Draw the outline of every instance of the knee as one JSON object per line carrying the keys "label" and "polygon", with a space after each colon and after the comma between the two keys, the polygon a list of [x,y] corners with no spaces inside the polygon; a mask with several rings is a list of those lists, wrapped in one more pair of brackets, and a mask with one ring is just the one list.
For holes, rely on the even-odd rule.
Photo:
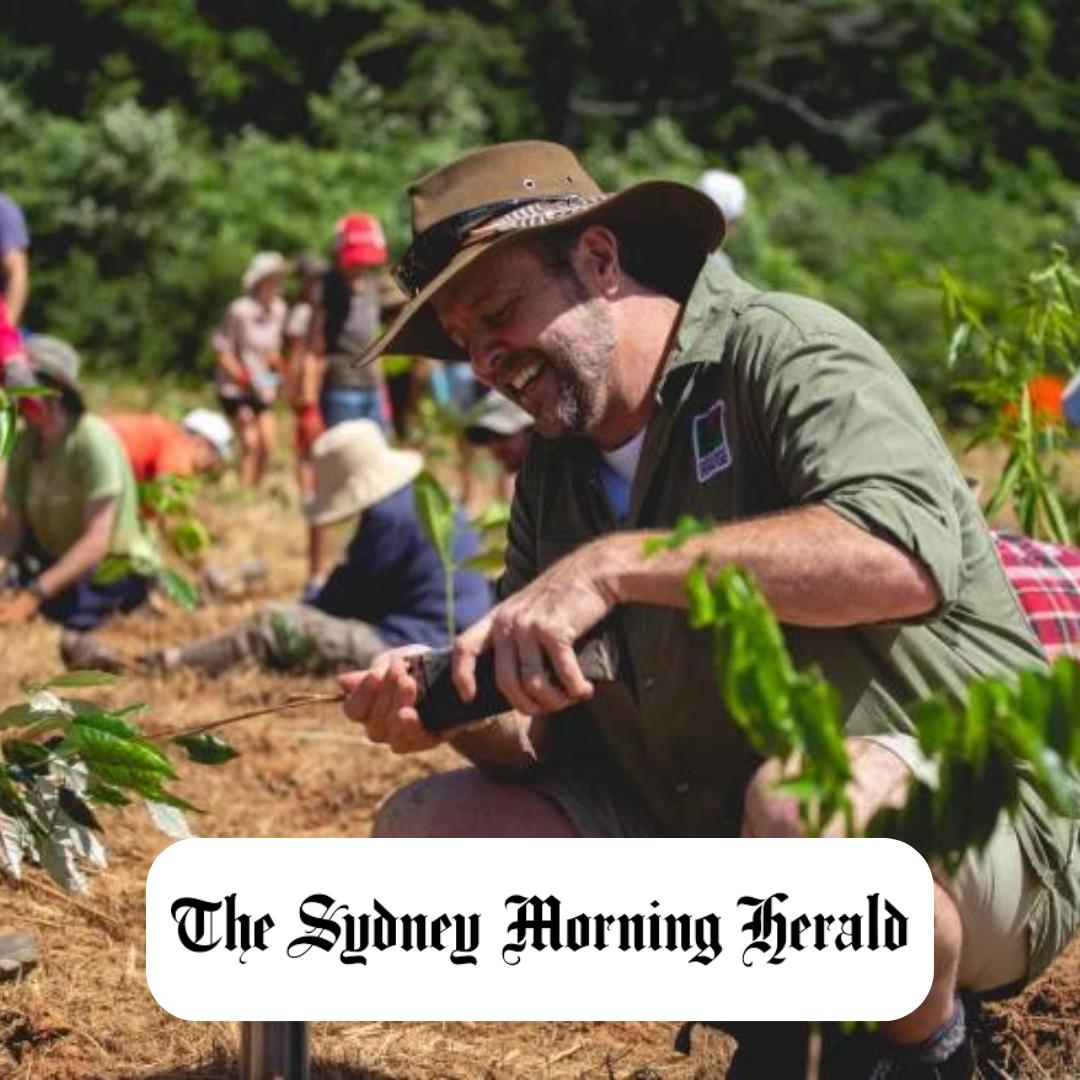
{"label": "knee", "polygon": [[934,886],[934,934],[935,980],[943,974],[955,979],[963,942],[963,929],[961,917],[955,900],[941,884],[935,881]]}
{"label": "knee", "polygon": [[759,767],[748,784],[744,798],[743,815],[743,835],[751,837],[797,837],[803,835],[796,800],[776,793],[775,787],[783,777],[783,769],[779,760],[771,759]]}
{"label": "knee", "polygon": [[457,785],[448,779],[458,774],[441,774],[417,780],[391,794],[378,808],[372,830],[372,836],[381,838],[422,837],[455,835],[451,830],[457,819],[458,811],[454,808],[459,802],[455,789]]}

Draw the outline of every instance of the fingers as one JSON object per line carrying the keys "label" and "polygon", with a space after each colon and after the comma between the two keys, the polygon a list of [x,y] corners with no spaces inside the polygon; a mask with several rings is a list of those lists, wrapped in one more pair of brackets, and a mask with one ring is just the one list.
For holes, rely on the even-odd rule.
{"label": "fingers", "polygon": [[344,674],[337,680],[347,696],[342,707],[349,719],[363,725],[369,738],[374,742],[388,746],[397,753],[410,753],[437,745],[440,739],[424,730],[415,707],[418,689],[416,681],[408,672],[405,661],[407,656],[426,651],[422,646],[390,651],[377,657],[369,670]]}
{"label": "fingers", "polygon": [[464,702],[472,701],[476,694],[476,678],[475,674],[477,657],[489,646],[493,612],[489,613],[457,638],[454,643],[451,667],[451,677],[459,696]]}
{"label": "fingers", "polygon": [[583,676],[571,642],[561,641],[550,632],[545,632],[530,609],[522,610],[512,597],[456,639],[452,664],[452,679],[459,695],[464,701],[472,701],[476,692],[476,666],[478,656],[487,649],[492,649],[496,684],[501,692],[515,709],[527,715],[561,711],[578,701],[591,698],[594,686]]}

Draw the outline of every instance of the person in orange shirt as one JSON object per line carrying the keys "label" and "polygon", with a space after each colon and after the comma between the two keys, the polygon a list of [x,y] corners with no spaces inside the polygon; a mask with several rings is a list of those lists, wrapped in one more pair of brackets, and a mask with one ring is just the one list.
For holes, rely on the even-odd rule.
{"label": "person in orange shirt", "polygon": [[230,456],[233,431],[224,416],[207,409],[200,408],[190,411],[179,424],[156,414],[117,414],[107,419],[123,445],[137,482],[142,483],[167,475],[184,476],[209,472],[217,468]]}

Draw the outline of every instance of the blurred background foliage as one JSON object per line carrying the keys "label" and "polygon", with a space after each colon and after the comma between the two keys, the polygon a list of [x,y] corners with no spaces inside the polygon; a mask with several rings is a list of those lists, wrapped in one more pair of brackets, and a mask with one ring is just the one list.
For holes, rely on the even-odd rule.
{"label": "blurred background foliage", "polygon": [[943,265],[990,297],[1005,297],[1021,270],[1044,256],[1051,241],[1080,250],[1080,6],[1073,0],[676,0],[664,6],[642,0],[460,0],[7,0],[0,30],[0,185],[24,205],[33,233],[33,288],[28,325],[71,337],[95,369],[199,374],[208,370],[207,336],[253,250],[270,247],[290,253],[327,245],[333,220],[348,209],[365,208],[382,216],[397,255],[408,241],[405,183],[463,149],[500,138],[547,137],[571,143],[605,187],[661,174],[691,181],[708,165],[736,169],[748,182],[753,202],[729,249],[741,273],[762,284],[801,291],[832,301],[879,335],[926,390],[940,385],[945,373],[938,282]]}

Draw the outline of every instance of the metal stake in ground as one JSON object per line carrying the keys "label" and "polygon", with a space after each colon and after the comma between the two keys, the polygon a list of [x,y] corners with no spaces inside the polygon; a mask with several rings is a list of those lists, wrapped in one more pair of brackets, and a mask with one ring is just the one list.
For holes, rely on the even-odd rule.
{"label": "metal stake in ground", "polygon": [[242,1022],[241,1028],[239,1080],[309,1080],[309,1049],[307,1022]]}

